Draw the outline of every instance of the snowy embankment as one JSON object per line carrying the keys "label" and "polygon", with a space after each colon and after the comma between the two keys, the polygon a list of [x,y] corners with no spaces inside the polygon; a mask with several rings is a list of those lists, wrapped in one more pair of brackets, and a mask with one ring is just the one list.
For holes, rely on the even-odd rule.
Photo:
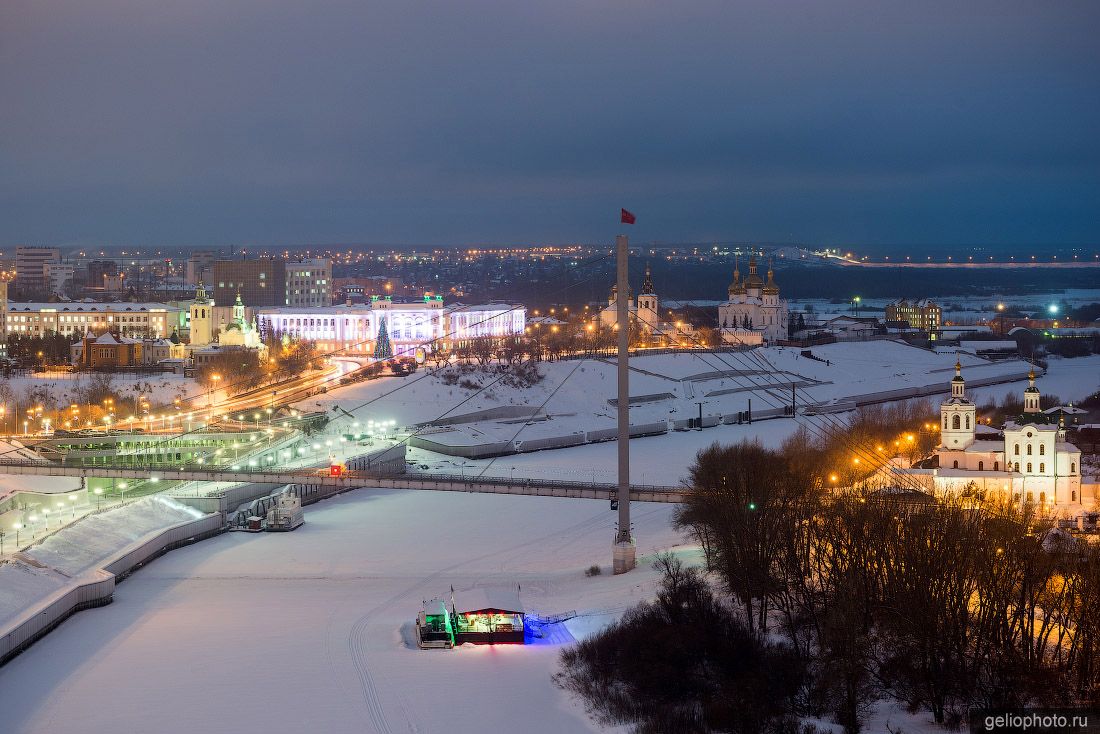
{"label": "snowy embankment", "polygon": [[[1030,366],[1018,360],[993,362],[968,354],[943,354],[890,341],[838,343],[811,348],[812,358],[804,356],[801,349],[777,347],[741,353],[686,353],[631,357],[631,425],[668,425],[668,434],[632,440],[632,482],[675,486],[684,478],[696,452],[712,442],[735,443],[748,438],[776,448],[806,420],[815,425],[841,425],[844,415],[795,420],[782,419],[737,426],[736,415],[751,408],[754,415],[789,406],[793,397],[799,407],[851,399],[868,403],[927,395],[934,401],[948,391],[957,358],[969,382],[1023,380]],[[340,407],[353,413],[363,426],[369,420],[396,420],[399,426],[414,426],[442,418],[442,422],[494,409],[541,409],[542,418],[482,420],[429,429],[420,447],[408,450],[415,470],[437,473],[521,477],[551,476],[589,481],[607,481],[615,466],[614,443],[586,443],[586,432],[615,426],[616,374],[613,360],[585,359],[540,364],[543,380],[528,389],[495,383],[495,374],[471,372],[452,385],[424,371],[407,378],[387,378],[334,389],[319,400],[311,398],[300,405],[306,409]],[[482,456],[497,452],[497,447],[525,447],[540,440],[582,444],[567,448],[504,456],[494,460],[459,458],[480,454],[465,447],[485,445]],[[700,403],[705,420],[720,416],[729,423],[696,431],[678,431],[687,419],[699,416]]]}
{"label": "snowy embankment", "polygon": [[[792,382],[796,389],[796,402],[803,405],[897,390],[948,389],[956,358],[896,342],[843,342],[811,348],[813,359],[802,356],[802,349],[778,347],[731,353],[689,353],[631,357],[630,389],[632,423],[694,418],[702,401],[704,415],[727,415],[746,410],[750,399],[754,411],[781,408],[790,404]],[[410,377],[375,380],[330,390],[323,398],[304,401],[301,407],[326,409],[338,405],[363,421],[394,419],[407,426],[508,406],[538,407],[573,430],[599,429],[615,419],[616,371],[614,360],[584,359],[540,364],[543,379],[531,387],[511,387],[495,381],[496,375],[474,372],[464,375],[453,386],[424,371]],[[965,354],[959,356],[970,379],[1012,379],[1027,372],[1028,364],[1018,360],[995,362]]]}
{"label": "snowy embankment", "polygon": [[199,518],[203,514],[168,497],[158,495],[145,498],[116,509],[89,516],[46,538],[40,543],[25,550],[23,555],[72,576],[92,567],[153,531],[181,522]]}
{"label": "snowy embankment", "polygon": [[155,496],[142,499],[124,506],[84,517],[58,531],[13,557],[11,561],[0,564],[0,625],[44,599],[57,590],[73,582],[74,577],[101,566],[110,559],[153,532],[185,521],[197,519],[202,514],[167,497]]}

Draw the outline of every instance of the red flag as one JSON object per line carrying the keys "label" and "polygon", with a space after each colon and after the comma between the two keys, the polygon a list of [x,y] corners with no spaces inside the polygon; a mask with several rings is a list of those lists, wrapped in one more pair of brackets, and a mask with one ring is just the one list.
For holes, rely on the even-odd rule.
{"label": "red flag", "polygon": [[629,224],[633,225],[635,223],[636,219],[635,215],[625,209],[621,209],[621,223],[625,224]]}

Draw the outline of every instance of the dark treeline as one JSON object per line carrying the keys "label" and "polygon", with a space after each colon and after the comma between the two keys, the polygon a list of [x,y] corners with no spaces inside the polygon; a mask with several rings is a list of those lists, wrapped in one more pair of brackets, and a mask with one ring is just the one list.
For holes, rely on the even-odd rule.
{"label": "dark treeline", "polygon": [[[1096,655],[1100,621],[1100,551],[1074,540],[1028,508],[1011,507],[978,497],[933,500],[863,487],[844,493],[825,491],[829,451],[804,443],[775,452],[750,444],[704,449],[690,473],[693,491],[675,519],[703,548],[709,585],[684,570],[666,566],[663,593],[614,626],[563,654],[558,684],[583,696],[591,712],[602,721],[633,725],[638,732],[795,732],[799,717],[826,717],[857,733],[871,705],[889,699],[912,711],[925,711],[950,728],[961,725],[970,707],[1096,705],[1100,702],[1100,669]],[[679,607],[701,617],[687,636],[666,598],[687,582],[692,600]],[[677,678],[676,704],[665,720],[662,705],[642,703],[659,694],[660,680],[649,675],[663,670],[663,679]],[[761,675],[760,685],[739,690],[739,681]],[[743,710],[748,719],[730,717],[729,708]]]}

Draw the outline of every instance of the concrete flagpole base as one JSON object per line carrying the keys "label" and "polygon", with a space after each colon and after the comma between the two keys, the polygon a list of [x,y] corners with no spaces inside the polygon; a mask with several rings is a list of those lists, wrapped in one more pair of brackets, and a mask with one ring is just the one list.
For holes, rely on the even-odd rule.
{"label": "concrete flagpole base", "polygon": [[617,575],[628,572],[636,567],[636,548],[635,544],[632,540],[631,542],[618,542],[613,545],[613,574]]}

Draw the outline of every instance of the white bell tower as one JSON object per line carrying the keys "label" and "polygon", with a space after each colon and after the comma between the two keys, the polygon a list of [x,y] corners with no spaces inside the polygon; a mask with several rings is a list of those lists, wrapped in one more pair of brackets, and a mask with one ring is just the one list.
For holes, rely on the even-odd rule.
{"label": "white bell tower", "polygon": [[1040,412],[1040,391],[1035,385],[1035,374],[1034,369],[1030,369],[1028,377],[1029,381],[1029,387],[1024,390],[1024,414],[1036,414]]}
{"label": "white bell tower", "polygon": [[657,331],[659,321],[658,298],[654,291],[649,264],[647,264],[643,281],[642,288],[637,300],[636,314],[639,328],[648,334]]}
{"label": "white bell tower", "polygon": [[943,449],[963,450],[975,441],[976,419],[976,406],[965,395],[965,382],[961,375],[961,362],[957,361],[955,377],[951,381],[951,396],[941,404],[941,432]]}

